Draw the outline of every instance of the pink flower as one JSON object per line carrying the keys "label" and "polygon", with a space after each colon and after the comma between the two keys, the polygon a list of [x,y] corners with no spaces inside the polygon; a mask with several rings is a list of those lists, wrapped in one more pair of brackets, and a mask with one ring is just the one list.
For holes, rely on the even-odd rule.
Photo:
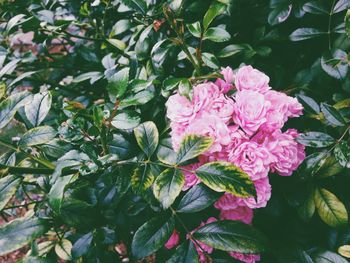
{"label": "pink flower", "polygon": [[[204,251],[208,254],[210,254],[213,252],[213,248],[197,240],[195,241],[197,242],[193,242],[199,256],[199,261],[202,263],[206,263],[208,262],[206,257],[203,251]],[[217,219],[213,217],[211,217],[204,223],[205,222],[201,222],[201,223],[198,227],[191,231],[191,235],[192,234],[201,227],[207,224],[217,221]],[[187,239],[190,239],[190,235],[188,233],[187,235]],[[199,247],[198,245],[199,243]]]}
{"label": "pink flower", "polygon": [[237,93],[235,97],[236,102],[234,106],[234,112],[233,119],[248,135],[252,135],[258,130],[260,126],[266,122],[266,115],[267,111],[271,104],[265,99],[264,95],[254,91],[244,90]]}
{"label": "pink flower", "polygon": [[183,125],[188,125],[190,121],[194,119],[197,113],[194,108],[191,102],[185,97],[178,94],[176,94],[169,97],[167,103],[166,101],[167,112],[167,116],[171,121],[173,123],[177,123]]}
{"label": "pink flower", "polygon": [[226,93],[234,88],[233,84],[234,80],[234,75],[232,69],[229,67],[225,67],[227,68],[222,69],[221,74],[223,75],[224,79],[217,79],[215,83],[220,89],[222,93]]}
{"label": "pink flower", "polygon": [[220,219],[223,220],[237,220],[242,222],[246,224],[250,224],[252,223],[253,215],[253,210],[247,207],[243,206],[241,207],[237,207],[236,209],[228,210],[221,210],[220,215]]}
{"label": "pink flower", "polygon": [[275,158],[275,160],[270,166],[273,171],[283,176],[290,176],[298,167],[302,163],[305,158],[305,147],[294,140],[298,135],[297,131],[293,129],[290,129],[283,133],[279,130],[277,130],[268,136],[264,144],[265,144],[267,148]]}
{"label": "pink flower", "polygon": [[260,255],[249,254],[245,254],[234,252],[229,252],[229,255],[234,258],[243,262],[248,263],[254,263],[258,261],[260,261]]}
{"label": "pink flower", "polygon": [[198,157],[199,162],[185,166],[183,166],[184,170],[183,169],[183,173],[185,177],[185,183],[182,189],[184,191],[185,191],[194,186],[200,183],[200,179],[193,173],[189,171],[191,171],[195,170],[199,167],[208,162],[208,158],[206,156],[202,155]]}
{"label": "pink flower", "polygon": [[269,84],[269,77],[260,71],[250,66],[242,66],[237,72],[235,76],[235,85],[237,90],[240,91],[247,90],[256,91],[262,93],[267,92],[270,88],[268,84]]}
{"label": "pink flower", "polygon": [[226,123],[230,122],[230,119],[231,121],[234,110],[234,102],[231,98],[227,98],[227,97],[221,94],[218,98],[214,99],[213,100],[208,110],[210,113],[219,117]]}
{"label": "pink flower", "polygon": [[220,210],[232,210],[236,209],[239,205],[239,201],[238,198],[228,193],[226,193],[218,199],[214,204],[214,207]]}
{"label": "pink flower", "polygon": [[174,230],[171,236],[164,246],[166,247],[164,248],[171,249],[179,244],[180,238],[178,232],[175,230]]}
{"label": "pink flower", "polygon": [[252,141],[247,141],[249,142],[244,142],[234,149],[229,153],[229,161],[240,167],[244,171],[249,175],[252,180],[257,180],[262,178],[267,177],[269,170],[269,166],[273,159],[273,157],[265,147],[257,143]]}

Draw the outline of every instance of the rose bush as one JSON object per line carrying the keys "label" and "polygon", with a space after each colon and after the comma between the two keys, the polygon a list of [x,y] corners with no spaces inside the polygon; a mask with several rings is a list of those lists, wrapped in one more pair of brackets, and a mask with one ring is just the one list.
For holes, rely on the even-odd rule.
{"label": "rose bush", "polygon": [[349,257],[350,233],[348,222],[350,167],[349,128],[349,67],[350,5],[348,0],[293,1],[285,0],[262,1],[246,0],[97,0],[93,1],[33,0],[27,1],[1,0],[0,49],[0,257],[5,262],[59,262],[251,262],[306,262],[346,262]]}

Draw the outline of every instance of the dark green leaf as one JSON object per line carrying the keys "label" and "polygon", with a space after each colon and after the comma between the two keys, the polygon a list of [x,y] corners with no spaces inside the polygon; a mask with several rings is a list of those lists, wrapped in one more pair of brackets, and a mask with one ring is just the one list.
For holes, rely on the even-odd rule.
{"label": "dark green leaf", "polygon": [[17,190],[22,180],[21,178],[14,175],[9,175],[5,177],[0,179],[0,211],[3,209],[10,200]]}
{"label": "dark green leaf", "polygon": [[60,210],[65,190],[65,187],[69,184],[73,177],[73,175],[66,175],[68,176],[59,177],[53,185],[48,195],[48,201],[52,209],[58,214],[60,213]]}
{"label": "dark green leaf", "polygon": [[187,27],[191,34],[195,37],[200,38],[201,36],[201,27],[200,22],[196,21],[198,22],[195,22],[191,24],[187,25]]}
{"label": "dark green leaf", "polygon": [[222,49],[217,55],[219,58],[223,58],[233,56],[237,54],[239,54],[246,51],[247,50],[253,50],[251,46],[247,44],[231,44]]}
{"label": "dark green leaf", "polygon": [[153,183],[155,177],[150,167],[150,166],[145,165],[143,166],[135,169],[131,179],[131,185],[133,190],[136,194],[140,194],[145,193],[147,189],[151,187]]}
{"label": "dark green leaf", "polygon": [[127,139],[126,137],[121,134],[113,134],[113,140],[108,144],[109,152],[117,155],[119,159],[126,159],[129,157],[131,157],[132,151],[133,149],[130,143]]}
{"label": "dark green leaf", "polygon": [[207,29],[207,30],[204,34],[203,39],[206,40],[210,40],[214,42],[224,42],[230,40],[231,36],[226,30],[218,27],[214,27]]}
{"label": "dark green leaf", "polygon": [[312,190],[311,193],[307,196],[298,209],[298,213],[301,218],[305,221],[309,221],[314,214],[315,213],[315,209],[314,194]]}
{"label": "dark green leaf", "polygon": [[86,80],[90,80],[90,84],[96,83],[95,82],[103,77],[103,74],[101,72],[95,71],[94,72],[90,72],[84,73],[78,76],[73,79],[73,82],[76,83],[82,82]]}
{"label": "dark green leaf", "polygon": [[177,211],[181,213],[193,213],[198,212],[210,206],[217,200],[218,200],[221,195],[202,184],[198,184],[190,189],[184,196],[181,200],[177,208]]}
{"label": "dark green leaf", "polygon": [[310,97],[303,95],[299,94],[298,96],[297,94],[298,99],[303,105],[305,110],[308,112],[312,114],[319,114],[320,112],[320,108],[316,101]]}
{"label": "dark green leaf", "polygon": [[334,153],[335,157],[338,161],[341,166],[348,168],[350,168],[350,149],[349,145],[345,142],[339,142],[334,149]]}
{"label": "dark green leaf", "polygon": [[24,216],[26,217],[16,219],[6,224],[1,226],[0,231],[0,254],[1,256],[18,249],[44,234],[48,229],[47,224],[42,220],[35,217],[29,216]]}
{"label": "dark green leaf", "polygon": [[192,159],[207,151],[211,146],[213,142],[213,140],[209,137],[202,136],[196,135],[188,135],[186,136],[185,136],[180,145],[179,151],[178,152],[177,163],[180,164]]}
{"label": "dark green leaf", "polygon": [[282,5],[277,7],[270,12],[268,18],[268,23],[271,25],[276,25],[281,23],[285,21],[289,16],[291,12],[292,8],[292,4],[288,5]]}
{"label": "dark green leaf", "polygon": [[185,242],[176,248],[176,250],[172,257],[165,263],[198,263],[198,255],[194,245],[192,241],[187,241],[189,242]]}
{"label": "dark green leaf", "polygon": [[120,102],[120,106],[124,107],[141,105],[145,104],[154,98],[154,94],[152,91],[148,90],[144,90],[140,92],[139,92],[134,95],[127,96],[127,97]]}
{"label": "dark green leaf", "polygon": [[329,15],[329,10],[328,12],[327,8],[322,1],[317,0],[315,1],[311,1],[304,4],[303,9],[305,12],[313,14],[322,14]]}
{"label": "dark green leaf", "polygon": [[139,146],[146,155],[150,158],[156,149],[158,145],[159,139],[159,134],[156,126],[153,122],[149,121],[139,125],[138,127],[134,129],[134,132],[136,140]]}
{"label": "dark green leaf", "polygon": [[333,13],[337,13],[345,10],[349,8],[350,8],[350,2],[347,0],[338,0],[333,9]]}
{"label": "dark green leaf", "polygon": [[333,51],[332,52],[328,51],[322,56],[321,61],[321,65],[323,70],[328,74],[333,77],[337,79],[344,79],[347,74],[348,70],[347,54],[343,50],[337,49]]}
{"label": "dark green leaf", "polygon": [[163,216],[161,217],[154,218],[142,225],[136,232],[133,238],[132,245],[132,253],[136,259],[140,259],[145,257],[155,252],[163,246],[167,242],[171,235],[175,227],[175,223],[173,218],[168,219]]}
{"label": "dark green leaf", "polygon": [[345,25],[345,30],[348,37],[350,37],[350,9],[349,9],[346,14],[345,19],[344,17]]}
{"label": "dark green leaf", "polygon": [[325,189],[321,188],[317,188],[314,193],[315,203],[318,213],[321,219],[327,224],[332,227],[337,227],[348,224],[348,214],[346,209],[343,203],[332,193]]}
{"label": "dark green leaf", "polygon": [[227,192],[239,197],[250,197],[256,195],[255,187],[248,174],[247,174],[242,170],[231,163],[225,162],[212,162],[201,166],[195,171],[196,175],[200,178],[203,183],[215,191],[220,192]]}
{"label": "dark green leaf", "polygon": [[171,165],[175,165],[177,160],[177,155],[175,151],[174,151],[172,147],[171,138],[165,138],[160,141],[157,152],[157,158],[163,163]]}
{"label": "dark green leaf", "polygon": [[327,134],[319,132],[308,132],[303,134],[302,135],[301,133],[297,139],[297,141],[301,144],[311,147],[316,148],[321,148],[326,147],[331,145],[335,142],[334,138]]}
{"label": "dark green leaf", "polygon": [[195,239],[204,243],[214,248],[226,251],[234,251],[240,253],[251,253],[255,254],[260,253],[265,251],[266,243],[266,239],[261,233],[251,226],[238,221],[217,221],[212,223],[207,224],[198,229],[193,235]]}
{"label": "dark green leaf", "polygon": [[222,3],[216,1],[215,0],[206,13],[203,19],[203,22],[204,30],[206,30],[213,20],[219,15],[223,14],[226,10],[226,5]]}
{"label": "dark green leaf", "polygon": [[202,55],[202,59],[205,64],[209,67],[213,69],[218,69],[220,68],[220,64],[216,57],[212,54],[211,53],[203,52]]}
{"label": "dark green leaf", "polygon": [[26,116],[29,122],[35,127],[39,125],[45,118],[49,112],[51,105],[52,101],[52,97],[50,92],[45,92],[43,93],[39,93],[34,95],[32,102],[29,104],[25,105],[25,110]]}
{"label": "dark green leaf", "polygon": [[337,109],[336,109],[332,106],[325,103],[322,103],[321,106],[321,110],[324,115],[325,119],[332,125],[337,126],[344,126],[346,123],[344,119]]}
{"label": "dark green leaf", "polygon": [[92,232],[89,232],[78,239],[74,244],[72,250],[72,255],[74,258],[78,258],[86,254],[89,250],[92,244],[93,234]]}
{"label": "dark green leaf", "polygon": [[56,132],[52,127],[48,126],[41,126],[32,129],[25,133],[19,142],[19,146],[22,147],[33,146],[42,144],[47,143],[52,140],[56,136]]}
{"label": "dark green leaf", "polygon": [[301,41],[314,38],[317,37],[319,37],[323,35],[326,35],[327,33],[315,28],[300,28],[296,30],[289,36],[289,37],[291,41]]}
{"label": "dark green leaf", "polygon": [[168,168],[161,173],[156,179],[154,183],[153,190],[154,195],[159,201],[164,209],[168,208],[172,205],[176,198],[180,193],[185,182],[184,174],[178,169],[174,169]]}
{"label": "dark green leaf", "polygon": [[121,0],[122,3],[128,7],[134,10],[143,14],[146,14],[147,12],[147,5],[145,1],[143,0]]}
{"label": "dark green leaf", "polygon": [[108,85],[107,86],[107,90],[109,93],[111,101],[115,103],[116,99],[120,99],[125,93],[128,85],[129,79],[129,68],[123,68],[113,75],[109,81]]}

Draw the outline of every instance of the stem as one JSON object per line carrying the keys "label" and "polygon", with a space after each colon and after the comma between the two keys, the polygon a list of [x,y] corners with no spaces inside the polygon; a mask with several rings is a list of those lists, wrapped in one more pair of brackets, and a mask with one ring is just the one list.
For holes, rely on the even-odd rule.
{"label": "stem", "polygon": [[335,3],[335,0],[333,0],[332,3],[331,9],[329,14],[328,27],[328,47],[330,51],[331,49],[331,23],[333,12],[334,7]]}
{"label": "stem", "polygon": [[32,201],[34,202],[29,202],[25,204],[19,205],[9,206],[2,209],[2,211],[7,210],[13,209],[17,208],[26,207],[33,204],[41,203],[43,201]]}
{"label": "stem", "polygon": [[8,169],[9,172],[13,174],[46,174],[48,175],[53,173],[54,171],[54,169],[46,168],[40,168],[24,167],[20,167],[8,166],[0,164],[0,168]]}

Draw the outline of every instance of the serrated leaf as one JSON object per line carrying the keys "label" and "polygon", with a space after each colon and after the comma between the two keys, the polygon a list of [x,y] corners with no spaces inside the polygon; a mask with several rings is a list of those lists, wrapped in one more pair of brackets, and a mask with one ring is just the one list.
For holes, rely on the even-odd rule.
{"label": "serrated leaf", "polygon": [[210,40],[214,42],[224,42],[230,40],[231,36],[226,30],[218,27],[212,27],[208,29],[207,29],[203,36],[203,40]]}
{"label": "serrated leaf", "polygon": [[158,130],[156,126],[153,122],[149,121],[141,124],[136,128],[134,130],[134,134],[137,142],[139,146],[146,155],[150,158],[155,151],[158,145],[159,139],[159,135]]}
{"label": "serrated leaf", "polygon": [[315,28],[300,28],[296,30],[289,36],[289,37],[291,41],[301,41],[310,39],[322,36],[327,34],[328,33]]}
{"label": "serrated leaf", "polygon": [[39,126],[28,131],[24,134],[19,142],[19,146],[22,147],[33,146],[47,143],[53,139],[54,139],[57,133],[52,127],[48,126]]}
{"label": "serrated leaf", "polygon": [[346,209],[343,203],[332,193],[325,189],[321,188],[316,188],[314,193],[315,203],[318,213],[321,219],[327,224],[332,227],[337,227],[348,224],[348,214]]}
{"label": "serrated leaf", "polygon": [[29,92],[25,91],[23,92],[13,94],[4,100],[0,103],[0,129],[4,128],[13,118],[18,109],[23,106],[31,102],[32,98],[32,96]]}
{"label": "serrated leaf", "polygon": [[168,219],[163,217],[158,217],[152,219],[141,226],[136,232],[133,238],[132,245],[132,253],[136,259],[140,259],[145,257],[153,253],[159,249],[167,242],[171,235],[175,227],[175,223],[173,218]]}
{"label": "serrated leaf", "polygon": [[334,149],[334,154],[339,163],[342,167],[350,168],[350,149],[349,145],[345,142],[341,141],[343,142],[338,143]]}
{"label": "serrated leaf", "polygon": [[215,1],[210,7],[204,16],[203,21],[204,30],[206,30],[213,20],[219,15],[223,14],[226,10],[226,5],[222,3]]}
{"label": "serrated leaf", "polygon": [[49,112],[51,107],[52,99],[51,93],[49,92],[45,92],[43,93],[39,93],[34,95],[32,102],[29,104],[25,105],[24,109],[28,120],[34,127],[38,126],[45,118]]}
{"label": "serrated leaf", "polygon": [[227,192],[239,197],[247,197],[256,196],[256,191],[253,183],[248,174],[236,166],[231,163],[218,161],[205,164],[201,166],[195,171],[196,175],[200,178],[203,183],[215,191],[220,192]]}
{"label": "serrated leaf", "polygon": [[218,200],[221,195],[202,184],[198,184],[190,189],[183,197],[180,202],[177,208],[177,211],[181,213],[193,213],[198,212],[210,206],[216,201]]}
{"label": "serrated leaf", "polygon": [[195,239],[208,245],[214,248],[225,251],[234,251],[240,253],[251,253],[255,254],[260,253],[265,251],[266,243],[267,243],[265,237],[261,233],[251,226],[238,221],[225,221],[218,221],[211,223],[205,225],[199,228],[193,235]]}
{"label": "serrated leaf", "polygon": [[177,162],[179,164],[183,163],[194,158],[207,151],[211,146],[213,142],[212,138],[204,136],[195,135],[193,134],[194,135],[189,135],[185,136],[180,145],[180,147],[178,151]]}
{"label": "serrated leaf", "polygon": [[146,192],[146,190],[152,186],[155,177],[150,167],[150,166],[145,165],[145,166],[137,168],[135,170],[132,176],[131,181],[131,185],[134,192],[134,193],[138,194],[142,194]]}
{"label": "serrated leaf", "polygon": [[332,145],[335,141],[335,139],[329,135],[321,132],[308,132],[306,133],[300,134],[297,139],[298,142],[303,145],[315,148],[321,148],[326,147]]}
{"label": "serrated leaf", "polygon": [[39,237],[45,233],[48,229],[46,222],[38,218],[26,216],[26,217],[16,219],[6,224],[1,226],[0,231],[0,257],[6,254],[16,250],[24,246],[33,240]]}
{"label": "serrated leaf", "polygon": [[185,182],[184,174],[178,169],[174,169],[168,168],[161,173],[156,179],[154,183],[153,190],[154,195],[159,201],[164,209],[168,208],[172,205],[176,198],[180,193]]}
{"label": "serrated leaf", "polygon": [[9,175],[0,179],[0,211],[3,209],[10,200],[17,190],[22,180],[23,179],[19,177],[14,175]]}
{"label": "serrated leaf", "polygon": [[71,260],[72,258],[72,249],[73,245],[72,244],[69,240],[65,239],[63,239],[58,243],[56,244],[55,249],[56,254],[63,260]]}

